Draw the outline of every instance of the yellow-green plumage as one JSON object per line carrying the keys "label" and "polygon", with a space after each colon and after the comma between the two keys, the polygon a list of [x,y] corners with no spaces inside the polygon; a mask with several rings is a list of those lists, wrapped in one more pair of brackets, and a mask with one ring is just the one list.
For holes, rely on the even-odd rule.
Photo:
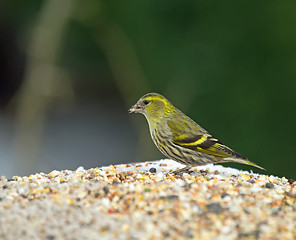
{"label": "yellow-green plumage", "polygon": [[155,93],[149,93],[140,98],[136,104],[128,112],[142,113],[146,118],[148,122],[151,135],[153,141],[159,150],[167,157],[186,165],[186,167],[175,172],[178,172],[186,170],[192,167],[210,163],[235,162],[254,166],[263,169],[263,168],[252,162],[242,155],[229,148],[213,137],[204,129],[183,113],[172,105],[166,98],[159,94]]}

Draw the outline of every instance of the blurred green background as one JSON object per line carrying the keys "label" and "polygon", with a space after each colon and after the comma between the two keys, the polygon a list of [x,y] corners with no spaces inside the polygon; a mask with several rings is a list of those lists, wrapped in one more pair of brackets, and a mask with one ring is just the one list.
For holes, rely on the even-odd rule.
{"label": "blurred green background", "polygon": [[[146,121],[143,116],[128,114],[127,109],[147,92],[159,92],[225,144],[267,169],[264,173],[295,178],[295,156],[293,147],[295,143],[296,91],[296,1],[224,1],[128,0],[124,1],[106,0],[37,0],[15,1],[0,1],[0,175],[10,176],[50,171],[54,169],[75,169],[81,165],[87,168],[118,163],[152,160],[163,158],[151,141]],[[237,164],[223,164],[241,169],[251,169],[251,167]]]}

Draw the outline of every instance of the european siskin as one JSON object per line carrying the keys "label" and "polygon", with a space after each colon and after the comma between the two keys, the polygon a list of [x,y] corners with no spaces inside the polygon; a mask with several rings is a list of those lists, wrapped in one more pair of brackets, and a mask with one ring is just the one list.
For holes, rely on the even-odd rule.
{"label": "european siskin", "polygon": [[151,136],[156,146],[165,156],[187,166],[174,172],[179,173],[187,170],[194,166],[204,165],[210,163],[235,162],[250,165],[261,169],[265,169],[250,161],[245,157],[229,148],[213,137],[204,129],[183,113],[172,105],[166,98],[159,94],[155,93],[148,93],[140,98],[136,104],[129,109],[129,113],[142,113],[146,118],[148,122]]}

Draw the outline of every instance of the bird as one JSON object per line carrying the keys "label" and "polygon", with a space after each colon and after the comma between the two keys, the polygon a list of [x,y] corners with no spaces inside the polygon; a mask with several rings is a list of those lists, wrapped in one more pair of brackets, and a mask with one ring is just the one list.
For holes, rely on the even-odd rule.
{"label": "bird", "polygon": [[212,163],[234,162],[253,166],[265,170],[264,168],[251,161],[246,157],[228,147],[214,137],[207,131],[178,109],[168,100],[160,94],[156,93],[148,93],[143,96],[129,109],[129,113],[140,113],[144,115],[148,123],[151,137],[154,143],[161,153],[171,159],[184,165],[184,167],[173,172],[173,173],[178,174],[182,172],[190,170],[192,167],[204,165]]}

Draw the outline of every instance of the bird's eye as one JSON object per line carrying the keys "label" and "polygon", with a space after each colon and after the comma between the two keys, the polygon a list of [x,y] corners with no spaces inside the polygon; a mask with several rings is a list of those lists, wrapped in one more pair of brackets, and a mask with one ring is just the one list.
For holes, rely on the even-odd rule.
{"label": "bird's eye", "polygon": [[148,105],[150,101],[149,100],[145,100],[142,102],[146,105]]}

